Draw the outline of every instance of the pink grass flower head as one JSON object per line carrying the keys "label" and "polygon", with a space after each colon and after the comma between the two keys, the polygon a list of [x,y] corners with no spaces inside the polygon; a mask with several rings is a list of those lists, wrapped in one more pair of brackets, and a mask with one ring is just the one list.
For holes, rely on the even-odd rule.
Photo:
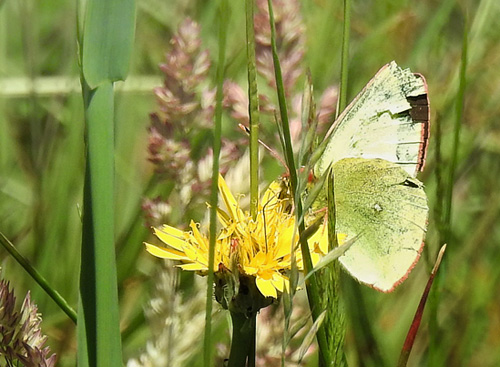
{"label": "pink grass flower head", "polygon": [[[276,42],[278,50],[278,55],[282,69],[283,81],[286,94],[290,96],[300,76],[305,72],[302,64],[305,51],[305,26],[302,19],[300,11],[300,3],[295,0],[273,0],[274,19],[276,27]],[[276,84],[274,76],[274,71],[271,48],[271,32],[269,20],[268,4],[267,0],[257,0],[257,11],[255,17],[256,59],[259,73],[264,76],[270,85],[275,88]]]}
{"label": "pink grass flower head", "polygon": [[[208,74],[211,64],[208,50],[202,48],[199,24],[188,18],[181,23],[177,32],[170,41],[171,48],[165,57],[165,62],[159,66],[165,77],[163,86],[154,89],[158,104],[157,111],[150,115],[149,140],[149,161],[155,165],[155,172],[165,185],[169,182],[175,186],[168,198],[146,200],[143,205],[148,223],[154,225],[164,222],[156,221],[169,215],[172,207],[177,207],[182,202],[183,207],[193,209],[204,205],[203,197],[208,195],[211,175],[210,169],[213,158],[211,147],[207,144],[213,122],[215,99],[215,91],[209,87]],[[222,173],[240,157],[238,146],[224,139],[222,143],[220,164]]]}
{"label": "pink grass flower head", "polygon": [[[296,0],[274,0],[273,5],[276,30],[276,40],[278,55],[282,71],[283,82],[289,108],[289,119],[292,136],[293,146],[298,148],[305,132],[301,119],[302,103],[302,88],[299,82],[301,78],[305,73],[304,60],[306,40],[305,33],[305,25],[301,15],[300,2]],[[276,85],[271,48],[271,33],[267,0],[256,0],[255,31],[257,71],[267,82],[275,90]],[[234,82],[227,80],[224,85],[224,107],[228,109],[232,118],[241,124],[248,126],[248,98],[244,89]],[[319,125],[318,129],[320,133],[326,130],[326,125],[333,123],[337,100],[337,87],[329,87],[323,93],[318,111]],[[260,93],[259,98],[259,108],[262,115],[273,120],[278,107],[273,103],[273,98]],[[280,141],[274,137],[266,137],[265,135],[261,137],[273,149],[278,150],[278,146],[273,146],[270,141]]]}
{"label": "pink grass flower head", "polygon": [[37,310],[37,306],[31,301],[29,292],[26,296],[19,312],[15,311],[15,305],[16,299],[13,292],[9,291],[9,283],[3,279],[0,283],[0,361],[3,359],[7,366],[14,366],[21,365],[27,367],[55,367],[56,354],[50,355],[50,347],[44,347],[47,337],[42,334],[40,326],[41,322],[41,317]]}

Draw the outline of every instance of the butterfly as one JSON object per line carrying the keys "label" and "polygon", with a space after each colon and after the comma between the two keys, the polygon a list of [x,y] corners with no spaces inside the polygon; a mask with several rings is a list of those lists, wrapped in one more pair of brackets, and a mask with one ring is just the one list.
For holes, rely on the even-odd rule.
{"label": "butterfly", "polygon": [[427,224],[428,212],[427,198],[422,183],[415,177],[424,167],[429,136],[429,118],[430,112],[426,81],[423,76],[401,68],[394,61],[381,68],[333,124],[326,136],[326,146],[314,169],[315,176],[319,177],[331,170],[335,205],[335,232],[347,235],[346,240],[356,238],[355,243],[338,259],[344,268],[357,280],[383,292],[390,292],[406,278],[418,260],[423,247]]}

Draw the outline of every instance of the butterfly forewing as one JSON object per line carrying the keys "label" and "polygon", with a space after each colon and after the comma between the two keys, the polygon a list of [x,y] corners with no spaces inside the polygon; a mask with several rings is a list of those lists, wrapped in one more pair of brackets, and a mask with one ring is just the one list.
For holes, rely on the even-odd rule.
{"label": "butterfly forewing", "polygon": [[380,158],[398,164],[407,172],[414,177],[423,167],[428,138],[429,126],[429,105],[425,80],[420,74],[414,74],[408,69],[402,69],[395,62],[391,62],[382,68],[350,104],[333,125],[327,135],[328,143],[321,157],[315,167],[315,175],[318,177],[328,170],[332,164],[344,158],[350,157],[369,158]]}

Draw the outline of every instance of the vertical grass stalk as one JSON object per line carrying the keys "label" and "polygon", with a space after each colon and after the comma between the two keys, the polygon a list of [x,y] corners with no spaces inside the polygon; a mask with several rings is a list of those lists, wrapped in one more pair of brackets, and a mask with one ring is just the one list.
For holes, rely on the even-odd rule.
{"label": "vertical grass stalk", "polygon": [[86,3],[83,39],[79,39],[81,48],[81,77],[85,116],[86,165],[84,191],[83,231],[82,239],[79,301],[77,332],[78,336],[78,366],[122,366],[121,340],[119,325],[119,311],[116,264],[114,240],[114,81],[125,79],[128,70],[134,35],[135,23],[135,0],[90,0]]}
{"label": "vertical grass stalk", "polygon": [[211,330],[212,322],[211,317],[212,313],[214,274],[213,270],[215,253],[218,194],[218,186],[219,164],[221,145],[221,129],[222,111],[223,89],[226,47],[228,19],[229,17],[229,10],[227,0],[220,0],[218,16],[219,24],[219,35],[218,42],[219,50],[216,77],[217,88],[216,95],[216,101],[214,123],[213,146],[213,160],[210,205],[210,226],[209,249],[209,261],[207,281],[206,308],[204,339],[204,367],[210,367],[212,364],[212,354],[213,344],[211,341]]}
{"label": "vertical grass stalk", "polygon": [[112,82],[108,82],[93,90],[84,87],[87,151],[87,163],[85,177],[84,196],[83,231],[82,239],[79,304],[78,313],[78,356],[79,366],[121,366],[121,343],[119,327],[119,313],[114,244],[114,103]]}
{"label": "vertical grass stalk", "polygon": [[246,0],[246,34],[247,56],[248,80],[249,108],[250,134],[250,212],[252,217],[256,218],[259,196],[258,188],[259,180],[258,173],[259,167],[259,145],[258,141],[259,125],[259,107],[257,81],[255,46],[254,14],[255,4],[255,0]]}
{"label": "vertical grass stalk", "polygon": [[[468,55],[468,22],[466,19],[464,27],[461,62],[459,74],[459,86],[456,99],[456,103],[455,118],[453,132],[453,141],[451,151],[450,163],[447,180],[442,184],[447,186],[439,191],[445,193],[443,203],[438,206],[442,209],[442,217],[440,221],[439,245],[443,244],[450,245],[451,241],[452,208],[453,204],[453,192],[456,168],[458,160],[458,153],[461,127],[462,123],[466,84],[467,80],[466,76]],[[437,320],[438,307],[439,303],[439,296],[438,292],[431,292],[429,329],[431,338],[429,346],[429,361],[430,365],[438,365],[444,363],[441,358],[441,352],[439,349],[439,344],[440,332]],[[437,274],[437,282],[439,286],[441,279],[446,275],[447,263],[445,259],[443,266],[444,270]]]}
{"label": "vertical grass stalk", "polygon": [[458,158],[458,153],[461,128],[463,116],[464,101],[466,85],[467,55],[468,53],[468,28],[467,21],[464,29],[462,51],[461,63],[459,75],[459,87],[456,100],[455,118],[453,132],[453,141],[451,153],[451,160],[448,175],[448,188],[446,194],[444,209],[445,231],[445,237],[443,242],[449,244],[450,242],[450,229],[452,218],[452,205],[453,189]]}
{"label": "vertical grass stalk", "polygon": [[[328,343],[328,349],[329,359],[326,364],[328,366],[336,366],[340,367],[346,365],[344,350],[344,343],[346,328],[345,314],[340,301],[340,265],[337,259],[320,271],[319,283],[322,305],[322,309],[329,310],[326,314],[324,324],[326,336]],[[328,224],[329,252],[338,246],[338,241],[335,226],[335,198],[333,169],[327,182],[328,192]]]}
{"label": "vertical grass stalk", "polygon": [[[259,122],[259,109],[257,85],[256,57],[255,50],[254,14],[255,0],[245,0],[246,27],[247,64],[248,74],[248,83],[250,134],[250,210],[251,216],[255,219],[257,215],[259,195],[258,188],[259,158],[258,154],[259,144],[258,140]],[[231,345],[231,349],[228,364],[229,367],[251,367],[255,366],[256,313],[250,319],[244,314],[239,311],[231,311],[231,318],[233,330]]]}
{"label": "vertical grass stalk", "polygon": [[[280,117],[282,126],[283,138],[285,145],[285,158],[290,174],[290,182],[292,194],[294,198],[296,214],[297,218],[303,218],[302,213],[302,204],[300,196],[297,192],[298,181],[290,133],[287,107],[281,69],[278,57],[276,42],[276,34],[272,4],[271,0],[268,0],[268,5],[270,18],[271,36],[271,47],[272,51],[280,113]],[[320,304],[320,298],[319,291],[315,274],[306,281],[306,289],[313,319],[314,320],[318,319],[322,311]],[[299,220],[299,232],[300,244],[303,256],[304,270],[306,274],[312,271],[313,266],[308,247],[307,238],[301,235],[305,230],[305,226],[303,220]],[[320,358],[324,363],[331,359],[328,353],[327,341],[323,323],[319,328],[317,334],[317,338],[320,349]]]}
{"label": "vertical grass stalk", "polygon": [[351,0],[344,0],[344,14],[343,31],[342,44],[341,67],[341,79],[339,95],[338,106],[336,113],[337,118],[340,113],[344,110],[347,104],[347,90],[349,63],[349,52],[350,30],[350,18]]}

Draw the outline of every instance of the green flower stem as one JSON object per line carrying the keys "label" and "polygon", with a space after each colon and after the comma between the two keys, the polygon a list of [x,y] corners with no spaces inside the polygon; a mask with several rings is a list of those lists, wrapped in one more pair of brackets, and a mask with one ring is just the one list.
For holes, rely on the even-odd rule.
{"label": "green flower stem", "polygon": [[233,329],[231,349],[227,367],[255,367],[255,347],[256,325],[256,313],[253,313],[249,318],[241,312],[231,312],[231,317]]}
{"label": "green flower stem", "polygon": [[31,265],[17,250],[15,246],[0,232],[0,242],[2,245],[14,258],[30,275],[47,293],[56,303],[68,316],[76,325],[77,320],[77,316],[75,311],[70,307],[68,303],[56,290],[52,288],[44,277],[34,268]]}

